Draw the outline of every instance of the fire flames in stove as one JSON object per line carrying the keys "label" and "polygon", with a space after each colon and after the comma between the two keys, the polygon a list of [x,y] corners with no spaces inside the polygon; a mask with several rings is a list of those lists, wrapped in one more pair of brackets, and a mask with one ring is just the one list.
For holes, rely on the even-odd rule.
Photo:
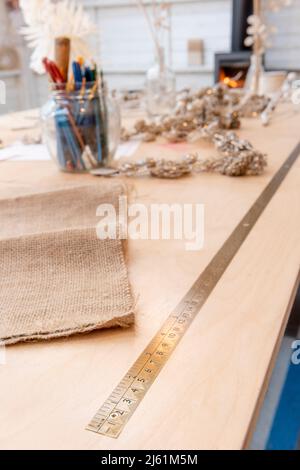
{"label": "fire flames in stove", "polygon": [[246,76],[246,71],[244,70],[237,71],[235,68],[223,67],[220,70],[219,82],[222,83],[226,84],[229,88],[243,88],[245,84]]}

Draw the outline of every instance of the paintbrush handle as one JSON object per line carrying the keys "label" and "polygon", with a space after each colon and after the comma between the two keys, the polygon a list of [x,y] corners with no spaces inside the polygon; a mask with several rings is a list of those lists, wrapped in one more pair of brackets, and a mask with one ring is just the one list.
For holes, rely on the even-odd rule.
{"label": "paintbrush handle", "polygon": [[70,56],[70,39],[65,37],[60,37],[55,39],[55,61],[63,77],[65,84],[68,80],[68,75]]}
{"label": "paintbrush handle", "polygon": [[68,113],[69,123],[70,121],[71,126],[76,137],[82,150],[84,150],[85,146],[85,144],[81,135],[80,131],[77,126],[75,120],[69,107],[67,107]]}

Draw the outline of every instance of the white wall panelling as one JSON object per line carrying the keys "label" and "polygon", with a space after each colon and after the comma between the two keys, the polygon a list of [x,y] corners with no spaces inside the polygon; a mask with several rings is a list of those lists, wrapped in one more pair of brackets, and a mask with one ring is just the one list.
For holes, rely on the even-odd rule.
{"label": "white wall panelling", "polygon": [[0,70],[0,80],[4,82],[6,86],[6,104],[0,104],[0,114],[5,114],[3,113],[11,112],[17,109],[21,109],[24,107],[24,103],[22,102],[21,89],[21,74],[19,70],[11,70],[13,71],[1,72]]}
{"label": "white wall panelling", "polygon": [[277,33],[271,37],[272,47],[267,51],[266,58],[266,67],[273,69],[279,69],[300,70],[300,0],[293,0],[292,6],[275,13],[267,13],[268,23],[274,25],[277,29]]}
{"label": "white wall panelling", "polygon": [[[230,46],[231,0],[172,0],[173,50],[173,65],[178,77],[179,85],[183,85],[210,83],[212,79],[213,65],[213,58],[215,50],[228,50]],[[152,62],[153,58],[153,44],[144,18],[137,8],[134,0],[118,0],[114,1],[102,0],[85,0],[86,9],[95,8],[101,13],[98,17],[100,32],[102,38],[101,53],[103,67],[112,86],[139,88],[143,85],[145,72]],[[204,39],[204,64],[200,67],[189,67],[187,60],[187,41],[194,38]]]}

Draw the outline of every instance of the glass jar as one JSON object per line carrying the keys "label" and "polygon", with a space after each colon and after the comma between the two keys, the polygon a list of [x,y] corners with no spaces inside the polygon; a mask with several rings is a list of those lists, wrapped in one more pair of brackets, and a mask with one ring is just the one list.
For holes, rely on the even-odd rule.
{"label": "glass jar", "polygon": [[174,109],[176,102],[176,81],[175,74],[170,70],[166,64],[164,48],[159,48],[158,53],[157,51],[155,64],[147,71],[146,80],[146,105],[148,114],[153,117],[167,115]]}
{"label": "glass jar", "polygon": [[41,115],[42,119],[43,140],[47,147],[52,158],[62,171],[73,172],[86,172],[96,168],[108,165],[116,150],[120,139],[120,113],[116,101],[112,100],[104,90],[99,88],[94,84],[86,84],[83,90],[82,84],[73,91],[66,91],[65,85],[54,85],[50,99],[42,109]]}

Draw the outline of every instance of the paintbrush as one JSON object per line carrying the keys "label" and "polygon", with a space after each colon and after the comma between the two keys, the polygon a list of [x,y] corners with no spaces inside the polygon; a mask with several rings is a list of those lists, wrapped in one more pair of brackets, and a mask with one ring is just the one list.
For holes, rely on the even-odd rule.
{"label": "paintbrush", "polygon": [[70,39],[66,37],[59,37],[55,39],[55,61],[59,70],[60,70],[62,76],[65,84],[68,80],[68,76],[70,56]]}
{"label": "paintbrush", "polygon": [[86,169],[90,169],[95,168],[98,164],[98,163],[93,154],[89,146],[85,144],[79,129],[78,128],[75,121],[71,111],[67,106],[68,112],[68,118],[74,133],[81,148],[82,153],[81,157],[86,168]]}

